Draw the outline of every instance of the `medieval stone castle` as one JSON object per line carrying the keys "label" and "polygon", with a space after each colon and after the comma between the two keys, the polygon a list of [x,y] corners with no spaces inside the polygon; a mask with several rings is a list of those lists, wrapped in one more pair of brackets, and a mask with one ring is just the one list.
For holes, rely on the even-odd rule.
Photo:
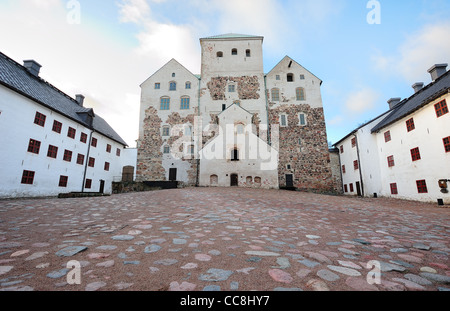
{"label": "medieval stone castle", "polygon": [[136,177],[138,181],[176,181],[186,186],[230,186],[264,188],[295,188],[304,190],[329,191],[339,187],[333,179],[330,160],[321,94],[321,80],[294,60],[286,55],[268,74],[263,71],[263,37],[233,34],[201,38],[201,75],[195,75],[173,59],[147,79],[141,86],[140,127]]}

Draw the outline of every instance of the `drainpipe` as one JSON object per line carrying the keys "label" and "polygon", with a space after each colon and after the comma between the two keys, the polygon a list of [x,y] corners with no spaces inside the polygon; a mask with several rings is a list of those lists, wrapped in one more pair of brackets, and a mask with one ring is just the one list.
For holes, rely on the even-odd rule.
{"label": "drainpipe", "polygon": [[88,142],[88,146],[87,155],[85,161],[85,165],[83,177],[82,190],[81,192],[84,193],[85,187],[85,183],[87,170],[89,159],[90,152],[92,139],[92,136],[94,132],[94,130],[91,130],[90,135]]}
{"label": "drainpipe", "polygon": [[358,160],[359,172],[361,184],[361,194],[363,198],[364,196],[364,184],[362,174],[362,167],[360,159],[359,144],[358,139],[355,132],[355,136],[354,134],[356,140],[357,156]]}
{"label": "drainpipe", "polygon": [[[199,185],[199,171],[200,163],[199,154],[197,154],[196,165],[197,163],[196,176],[196,187],[200,186]],[[201,117],[200,108],[200,104],[201,86],[201,76],[199,79],[198,98],[198,115],[199,119]],[[201,146],[203,147],[202,141],[203,137],[203,129],[200,129],[200,133],[198,133],[197,134],[197,138],[200,138],[200,140],[198,144],[197,145],[200,143]],[[198,129],[198,124],[197,127]]]}

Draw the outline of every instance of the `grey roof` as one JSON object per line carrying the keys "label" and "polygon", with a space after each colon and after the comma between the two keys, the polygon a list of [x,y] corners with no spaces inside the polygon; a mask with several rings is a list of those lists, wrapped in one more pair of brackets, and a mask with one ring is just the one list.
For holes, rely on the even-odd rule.
{"label": "grey roof", "polygon": [[417,110],[439,97],[449,92],[450,88],[450,71],[448,71],[433,82],[428,85],[410,97],[402,101],[394,107],[388,115],[371,130],[372,133],[377,132],[389,125],[401,119]]}
{"label": "grey roof", "polygon": [[[24,67],[0,52],[0,84],[1,84],[34,101],[75,121],[89,128],[91,127],[84,120],[82,115],[91,111],[91,109],[80,106],[77,101],[42,79],[33,75]],[[96,114],[93,120],[92,128],[97,132],[127,147],[127,144],[112,128],[106,121]]]}
{"label": "grey roof", "polygon": [[208,39],[234,39],[247,38],[245,39],[254,38],[263,39],[263,37],[261,36],[247,35],[243,34],[227,33],[229,34],[224,34],[220,35],[205,37],[206,38],[202,38],[199,40]]}

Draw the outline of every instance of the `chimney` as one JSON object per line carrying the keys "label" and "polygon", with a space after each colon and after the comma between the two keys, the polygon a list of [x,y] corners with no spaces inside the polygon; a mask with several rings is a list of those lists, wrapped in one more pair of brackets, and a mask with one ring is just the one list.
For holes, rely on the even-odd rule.
{"label": "chimney", "polygon": [[415,93],[416,93],[422,89],[424,85],[424,83],[422,82],[418,82],[412,85],[413,90],[414,88]]}
{"label": "chimney", "polygon": [[447,72],[446,67],[449,65],[446,63],[442,64],[436,64],[427,71],[431,74],[431,78],[433,82],[441,76]]}
{"label": "chimney", "polygon": [[392,98],[387,101],[389,105],[390,110],[394,108],[399,102],[400,104],[401,98]]}
{"label": "chimney", "polygon": [[76,97],[76,101],[78,102],[79,106],[83,107],[85,97],[83,95],[79,94],[77,94]]}
{"label": "chimney", "polygon": [[33,60],[24,60],[24,67],[33,75],[37,77],[39,76],[40,68],[42,67],[40,64]]}

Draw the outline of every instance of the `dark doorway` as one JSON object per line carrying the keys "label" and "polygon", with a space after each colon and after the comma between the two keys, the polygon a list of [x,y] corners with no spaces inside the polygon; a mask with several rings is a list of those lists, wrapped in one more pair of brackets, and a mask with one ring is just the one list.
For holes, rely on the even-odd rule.
{"label": "dark doorway", "polygon": [[100,180],[100,187],[99,192],[103,194],[104,192],[105,182],[104,180]]}
{"label": "dark doorway", "polygon": [[169,181],[176,181],[177,177],[177,169],[175,168],[170,168],[169,171]]}
{"label": "dark doorway", "polygon": [[295,187],[294,186],[293,179],[293,175],[291,174],[286,174],[286,187],[289,188]]}
{"label": "dark doorway", "polygon": [[238,185],[238,175],[236,174],[232,174],[231,177],[231,181],[230,185],[233,187],[237,187]]}
{"label": "dark doorway", "polygon": [[362,196],[360,184],[360,182],[356,182],[356,186],[357,194],[358,196]]}

